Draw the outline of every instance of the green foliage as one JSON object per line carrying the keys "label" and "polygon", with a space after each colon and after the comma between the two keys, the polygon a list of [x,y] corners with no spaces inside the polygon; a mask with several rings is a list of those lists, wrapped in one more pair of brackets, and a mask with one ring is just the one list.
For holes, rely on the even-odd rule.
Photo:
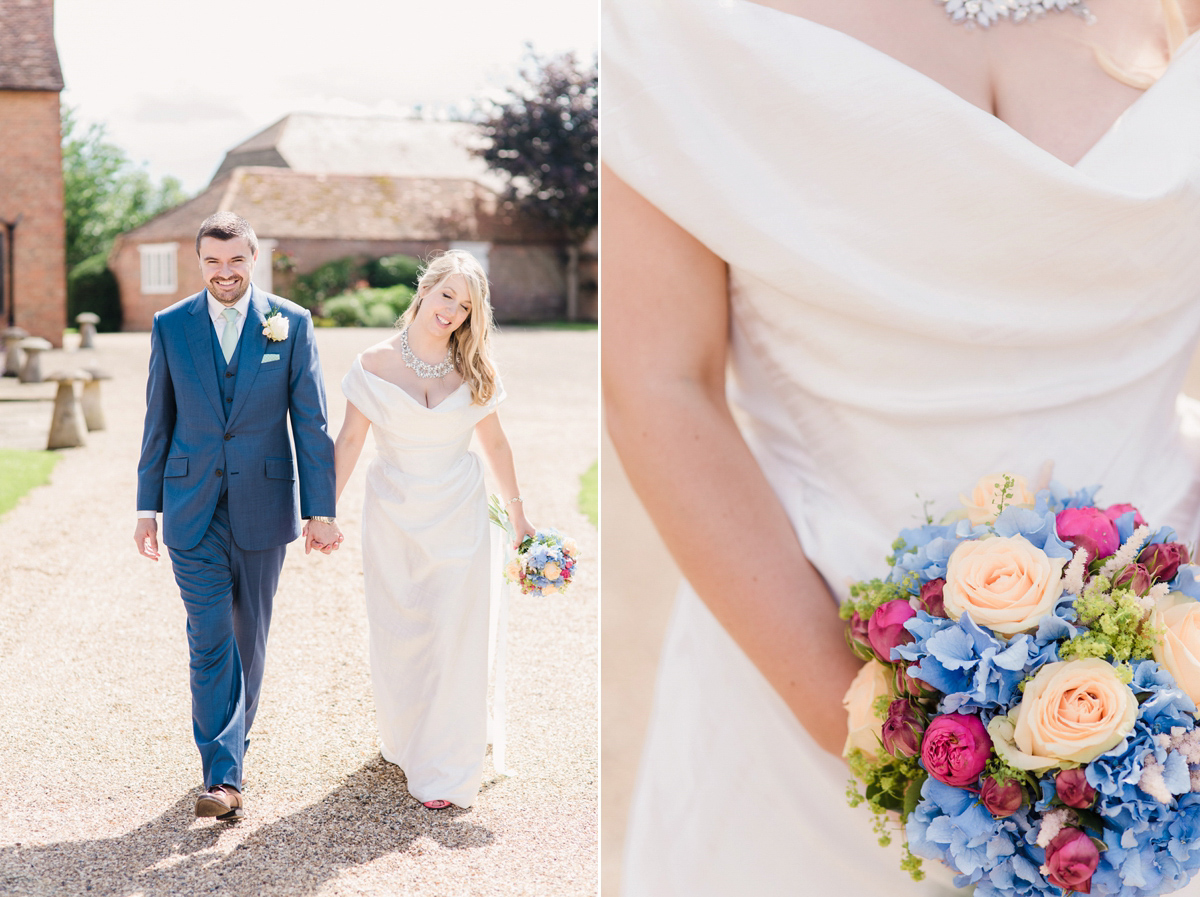
{"label": "green foliage", "polygon": [[1120,587],[1112,589],[1108,577],[1098,575],[1093,577],[1075,603],[1080,625],[1088,630],[1064,643],[1059,653],[1062,660],[1090,658],[1111,658],[1117,665],[1152,657],[1156,638],[1155,629],[1149,622],[1136,594],[1128,589]]}
{"label": "green foliage", "polygon": [[61,113],[63,177],[67,267],[69,271],[87,259],[109,252],[114,237],[143,223],[156,215],[185,201],[187,197],[177,179],[167,176],[157,185],[143,168],[135,166],[123,150],[108,141],[105,125],[93,124],[84,131],[77,122],[75,110],[63,105]]}
{"label": "green foliage", "polygon": [[34,488],[48,482],[51,472],[61,456],[51,451],[27,451],[8,449],[0,449],[0,516],[13,509],[21,497]]}
{"label": "green foliage", "polygon": [[856,610],[863,619],[868,619],[879,606],[892,600],[901,599],[907,600],[915,593],[917,577],[915,573],[911,573],[900,583],[882,581],[878,578],[853,584],[850,588],[850,598],[839,607],[840,618],[848,621]]}
{"label": "green foliage", "polygon": [[[292,285],[290,298],[307,309],[315,310],[326,301],[355,289],[367,280],[366,272],[367,262],[360,257],[346,257],[325,263],[311,272],[296,277]],[[326,317],[330,317],[330,312],[321,309]]]}
{"label": "green foliage", "polygon": [[1013,498],[1015,487],[1015,480],[1010,474],[1002,474],[1002,481],[994,484],[998,494],[998,498],[995,502],[995,508],[997,516],[1004,510],[1007,502]]}
{"label": "green foliage", "polygon": [[317,320],[320,326],[327,320],[333,326],[347,327],[352,326],[383,328],[392,327],[411,302],[413,291],[405,285],[397,285],[392,287],[380,289],[363,289],[336,296],[323,302],[322,309],[324,313],[323,319]]}
{"label": "green foliage", "polygon": [[581,66],[572,53],[550,58],[539,57],[529,47],[521,84],[512,87],[503,102],[490,102],[478,112],[487,145],[477,152],[490,166],[508,178],[508,199],[563,232],[572,243],[581,243],[598,222],[598,69],[595,61]]}
{"label": "green foliage", "polygon": [[[857,781],[851,779],[847,787],[847,800],[852,808],[865,802],[874,816],[874,827],[880,846],[888,846],[892,841],[888,825],[890,812],[900,814],[901,819],[906,818],[919,801],[920,790],[928,775],[920,766],[917,757],[898,758],[885,754],[879,759],[868,758],[860,749],[852,749],[845,758]],[[924,878],[920,859],[912,855],[905,843],[901,868],[909,872],[912,878],[918,881]],[[857,782],[864,784],[861,792]]]}
{"label": "green foliage", "polygon": [[74,322],[77,315],[83,312],[92,312],[98,314],[101,320],[96,329],[103,331],[120,331],[122,314],[118,284],[114,276],[107,266],[107,252],[101,252],[81,262],[69,271],[67,279],[67,315],[69,321]]}
{"label": "green foliage", "polygon": [[365,267],[365,274],[370,287],[381,288],[404,285],[416,290],[422,263],[419,259],[401,254],[370,260]]}
{"label": "green foliage", "polygon": [[580,510],[595,527],[598,523],[598,462],[594,462],[592,466],[580,476],[581,487],[578,499],[578,505]]}

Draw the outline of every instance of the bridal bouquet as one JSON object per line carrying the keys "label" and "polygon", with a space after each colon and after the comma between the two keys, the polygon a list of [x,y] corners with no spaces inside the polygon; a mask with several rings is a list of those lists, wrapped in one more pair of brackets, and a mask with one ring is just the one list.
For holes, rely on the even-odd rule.
{"label": "bridal bouquet", "polygon": [[[526,536],[518,547],[516,554],[505,566],[504,573],[506,581],[519,585],[522,593],[541,596],[564,592],[571,582],[577,561],[578,547],[574,539],[562,536],[556,529],[537,530],[533,537]],[[497,496],[492,495],[489,502],[489,516],[492,522],[504,529],[511,539],[516,537],[507,513]]]}
{"label": "bridal bouquet", "polygon": [[1075,893],[1148,897],[1183,888],[1200,866],[1200,733],[1195,726],[1200,694],[1200,571],[1170,528],[1153,529],[1131,505],[1095,506],[1096,487],[1071,493],[1054,485],[1033,495],[1021,477],[1003,474],[982,479],[957,515],[900,532],[886,579],[857,583],[842,610],[851,647],[866,663],[846,695],[850,731],[844,754],[863,790],[853,780],[848,793],[852,806],[865,801],[874,813],[881,843],[888,843],[888,813],[901,813],[906,835],[904,868],[921,879],[920,857],[940,860],[956,872],[956,886],[976,885],[976,895],[1062,895]]}

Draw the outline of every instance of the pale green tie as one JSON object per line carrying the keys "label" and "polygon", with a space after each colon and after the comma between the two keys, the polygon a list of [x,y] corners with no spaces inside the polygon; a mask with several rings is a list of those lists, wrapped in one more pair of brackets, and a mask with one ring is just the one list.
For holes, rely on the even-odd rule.
{"label": "pale green tie", "polygon": [[236,324],[239,312],[234,308],[225,308],[222,313],[226,323],[222,332],[221,343],[221,349],[227,363],[230,361],[238,339],[238,334]]}

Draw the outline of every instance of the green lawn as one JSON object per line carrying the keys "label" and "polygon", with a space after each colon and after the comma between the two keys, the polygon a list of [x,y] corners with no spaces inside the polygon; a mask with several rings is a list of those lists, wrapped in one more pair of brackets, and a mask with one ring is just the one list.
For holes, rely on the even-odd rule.
{"label": "green lawn", "polygon": [[18,500],[30,490],[47,482],[60,455],[49,451],[28,451],[5,449],[0,449],[0,515],[7,513],[17,504]]}
{"label": "green lawn", "polygon": [[580,478],[581,487],[578,499],[579,509],[590,521],[594,526],[598,524],[598,462],[595,462]]}

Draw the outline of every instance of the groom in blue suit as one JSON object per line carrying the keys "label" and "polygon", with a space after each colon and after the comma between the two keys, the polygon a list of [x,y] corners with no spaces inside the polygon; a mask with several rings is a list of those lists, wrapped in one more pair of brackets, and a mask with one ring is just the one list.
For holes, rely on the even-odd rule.
{"label": "groom in blue suit", "polygon": [[[327,427],[324,386],[309,313],[295,304],[253,288],[250,279],[257,253],[257,238],[247,221],[229,212],[214,214],[202,224],[195,243],[206,289],[156,314],[152,331],[145,425],[138,474],[138,518],[134,539],[142,555],[158,560],[157,512],[163,512],[163,536],[186,609],[194,736],[202,758],[205,790],[196,801],[195,815],[231,819],[241,816],[243,759],[257,707],[273,600],[288,543],[301,535],[299,516],[305,516],[305,548],[330,552],[342,540],[335,521],[334,449]],[[295,444],[295,464],[287,426],[289,415]]]}

